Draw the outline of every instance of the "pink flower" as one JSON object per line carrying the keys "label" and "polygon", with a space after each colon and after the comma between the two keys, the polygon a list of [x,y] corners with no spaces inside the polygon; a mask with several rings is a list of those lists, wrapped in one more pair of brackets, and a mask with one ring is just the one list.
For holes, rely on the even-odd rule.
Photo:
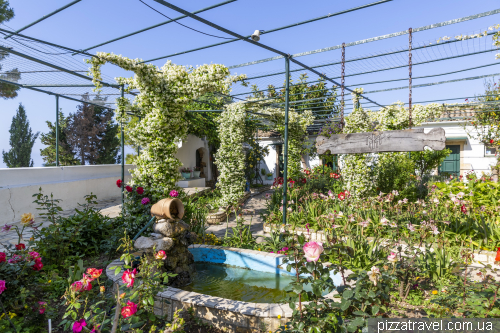
{"label": "pink flower", "polygon": [[91,283],[93,280],[92,278],[84,274],[81,280],[83,287],[83,289],[88,291],[92,289],[92,287]]}
{"label": "pink flower", "polygon": [[8,263],[17,263],[21,261],[22,261],[22,256],[20,255],[14,254],[11,259],[8,260]]}
{"label": "pink flower", "polygon": [[123,283],[125,283],[128,288],[131,288],[133,286],[135,279],[136,270],[134,267],[133,271],[131,271],[128,269],[123,273],[122,278]]}
{"label": "pink flower", "polygon": [[96,279],[100,277],[102,273],[103,269],[89,268],[88,268],[86,273],[93,279]]}
{"label": "pink flower", "polygon": [[363,221],[359,223],[357,223],[363,227],[368,227],[368,226],[370,222],[371,221],[366,220],[368,221]]}
{"label": "pink flower", "polygon": [[78,321],[74,322],[73,326],[72,328],[74,333],[78,333],[82,331],[84,326],[85,328],[87,325],[86,321],[83,318]]}
{"label": "pink flower", "polygon": [[133,315],[137,312],[137,304],[134,303],[130,301],[128,301],[126,306],[122,308],[121,313],[123,317],[123,318],[127,318]]}
{"label": "pink flower", "polygon": [[407,228],[412,232],[416,231],[415,230],[414,226],[410,223],[407,225]]}
{"label": "pink flower", "polygon": [[388,224],[390,221],[384,216],[385,217],[382,217],[380,221],[381,225],[385,225],[384,226],[388,225]]}
{"label": "pink flower", "polygon": [[35,260],[36,258],[40,258],[40,254],[36,252],[32,251],[33,252],[29,252],[29,254],[28,259],[31,260]]}
{"label": "pink flower", "polygon": [[395,263],[397,261],[397,257],[395,253],[391,252],[391,254],[387,257],[388,261],[392,262],[390,263]]}
{"label": "pink flower", "polygon": [[165,260],[167,256],[166,255],[165,251],[164,250],[160,250],[155,256],[156,260],[157,259]]}
{"label": "pink flower", "polygon": [[2,228],[2,230],[0,231],[4,232],[8,232],[12,227],[12,225],[5,224]]}
{"label": "pink flower", "polygon": [[71,289],[76,292],[78,292],[82,290],[83,288],[83,283],[80,281],[76,281],[71,285]]}
{"label": "pink flower", "polygon": [[467,213],[467,209],[465,205],[462,205],[461,208],[462,213],[466,214]]}
{"label": "pink flower", "polygon": [[141,202],[142,205],[146,205],[146,204],[150,203],[150,199],[146,197],[142,199]]}
{"label": "pink flower", "polygon": [[98,325],[94,327],[90,332],[91,333],[96,333],[96,329],[100,327],[100,325]]}
{"label": "pink flower", "polygon": [[0,252],[0,263],[5,262],[6,262],[6,253],[2,252]]}
{"label": "pink flower", "polygon": [[143,187],[137,187],[137,189],[136,190],[139,195],[141,195],[145,192],[144,191]]}
{"label": "pink flower", "polygon": [[2,292],[6,290],[6,281],[4,280],[0,280],[0,294],[4,293]]}
{"label": "pink flower", "polygon": [[41,301],[38,302],[38,303],[40,307],[39,310],[39,314],[44,314],[46,305],[48,303]]}
{"label": "pink flower", "polygon": [[303,247],[304,252],[306,258],[308,262],[315,261],[315,262],[319,260],[321,254],[324,250],[321,242],[307,242]]}
{"label": "pink flower", "polygon": [[170,191],[169,195],[172,197],[178,197],[179,195],[178,191],[174,190]]}
{"label": "pink flower", "polygon": [[131,186],[128,185],[124,188],[128,191],[126,192],[132,192],[133,190]]}
{"label": "pink flower", "polygon": [[42,258],[38,257],[36,258],[35,259],[35,264],[32,266],[33,270],[38,271],[39,271],[43,268],[43,264],[41,259]]}

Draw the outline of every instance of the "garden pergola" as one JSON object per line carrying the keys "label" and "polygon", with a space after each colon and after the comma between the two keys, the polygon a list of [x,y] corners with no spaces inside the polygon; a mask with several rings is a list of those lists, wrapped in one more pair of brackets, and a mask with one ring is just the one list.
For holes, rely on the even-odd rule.
{"label": "garden pergola", "polygon": [[[412,77],[412,67],[426,64],[472,56],[496,51],[491,42],[494,30],[487,31],[479,37],[415,43],[411,39],[415,33],[485,17],[500,13],[500,9],[443,22],[358,41],[292,55],[249,38],[202,18],[196,14],[231,3],[236,0],[225,1],[196,11],[191,13],[164,0],[154,0],[159,4],[179,12],[181,16],[113,39],[81,50],[77,50],[24,35],[20,32],[80,1],[76,0],[63,7],[24,27],[15,31],[0,29],[0,33],[5,36],[0,51],[11,56],[1,63],[8,66],[12,70],[2,72],[1,82],[56,96],[56,136],[58,132],[58,101],[59,97],[112,109],[113,101],[106,101],[110,97],[133,97],[135,93],[125,93],[123,87],[112,83],[112,78],[104,76],[102,81],[103,87],[102,93],[98,94],[92,92],[91,77],[84,75],[87,71],[86,66],[74,58],[75,55],[86,57],[95,57],[86,51],[189,17],[234,37],[223,42],[158,57],[143,62],[148,62],[177,56],[237,41],[243,41],[265,49],[276,54],[276,56],[228,67],[230,70],[284,59],[284,69],[249,76],[246,80],[258,85],[261,81],[279,83],[285,81],[284,102],[279,103],[273,98],[261,99],[276,107],[282,108],[285,114],[284,155],[283,221],[285,222],[287,201],[288,125],[288,109],[304,110],[314,105],[315,122],[308,128],[310,132],[318,132],[326,122],[336,121],[342,123],[344,115],[353,110],[356,106],[345,102],[353,101],[344,97],[344,91],[354,92],[353,87],[409,80],[408,86],[371,90],[358,95],[364,99],[359,104],[386,107],[365,95],[408,89],[409,95],[408,105],[411,113],[412,96],[411,91],[416,88],[491,77],[499,74],[480,75],[415,85],[411,81],[448,75],[485,68],[499,64],[495,62],[448,72],[424,76]],[[338,86],[341,90],[340,117],[336,109],[326,108],[326,101],[310,99],[297,99],[290,102],[290,79],[300,72],[306,72],[309,77],[308,83],[314,83],[322,80],[333,86],[322,90],[334,91]],[[410,37],[408,47],[346,59],[346,48],[405,35]],[[391,80],[373,81],[346,86],[344,79],[400,69],[409,68],[408,76]],[[382,0],[339,12],[300,22],[264,31],[263,35],[389,2],[393,0]],[[336,50],[341,51],[340,60],[332,61],[309,66],[296,59],[303,56],[308,56]],[[244,88],[237,89],[228,98],[244,100],[255,92]],[[124,182],[124,136],[122,123],[121,137],[122,167],[122,185]],[[415,103],[438,102],[471,98],[467,96],[447,99],[439,99]],[[186,110],[192,112],[220,112],[220,105],[210,105],[218,109],[208,110]],[[13,76],[12,69],[22,68]],[[257,116],[262,117],[258,112],[252,112]],[[256,92],[267,92],[267,88]],[[56,143],[56,157],[59,149]]]}

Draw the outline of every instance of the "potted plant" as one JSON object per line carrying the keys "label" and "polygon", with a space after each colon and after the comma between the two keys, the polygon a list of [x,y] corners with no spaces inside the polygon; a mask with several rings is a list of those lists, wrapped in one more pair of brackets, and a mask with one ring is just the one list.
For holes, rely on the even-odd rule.
{"label": "potted plant", "polygon": [[264,168],[261,169],[261,174],[262,176],[266,176],[266,172]]}
{"label": "potted plant", "polygon": [[187,168],[186,169],[185,167],[180,170],[182,175],[185,179],[189,179],[191,175],[191,169]]}
{"label": "potted plant", "polygon": [[199,178],[200,176],[201,170],[202,172],[202,167],[200,166],[196,166],[193,168],[193,172],[194,176],[193,178]]}
{"label": "potted plant", "polygon": [[273,173],[270,172],[266,174],[267,181],[268,180],[272,180],[273,178]]}

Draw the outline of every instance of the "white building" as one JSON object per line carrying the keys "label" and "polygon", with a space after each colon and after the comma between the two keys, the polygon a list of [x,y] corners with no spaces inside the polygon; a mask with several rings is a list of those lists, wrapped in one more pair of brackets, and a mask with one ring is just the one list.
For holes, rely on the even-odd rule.
{"label": "white building", "polygon": [[[440,119],[425,123],[415,128],[424,128],[424,132],[428,132],[434,128],[442,127],[445,131],[446,141],[446,147],[453,151],[435,173],[446,172],[451,174],[462,175],[466,172],[474,171],[480,177],[483,173],[491,174],[491,167],[496,164],[496,149],[486,146],[481,142],[474,138],[469,136],[467,132],[473,128],[463,128],[466,123],[464,118],[471,115],[463,111],[455,111],[455,114],[443,114]],[[259,139],[261,146],[269,146],[269,155],[264,158],[259,167],[268,170],[273,173],[273,179],[283,170],[282,153],[283,146],[281,137],[276,133],[268,132],[263,134]],[[312,168],[323,163],[318,157],[311,159],[306,156],[306,160],[302,164]],[[316,136],[310,136],[309,139],[314,144]],[[272,180],[268,181],[264,180],[265,183],[272,183]]]}

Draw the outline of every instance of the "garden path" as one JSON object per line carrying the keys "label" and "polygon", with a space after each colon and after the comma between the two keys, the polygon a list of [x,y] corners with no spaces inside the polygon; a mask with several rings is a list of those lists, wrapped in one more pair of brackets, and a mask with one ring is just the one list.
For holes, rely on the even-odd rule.
{"label": "garden path", "polygon": [[[268,193],[272,193],[272,190],[253,195],[244,203],[243,209],[248,211],[243,214],[244,224],[248,226],[251,222],[251,230],[253,235],[257,237],[261,237],[266,235],[264,232],[264,222],[261,216],[264,212],[266,207],[265,201],[266,203],[265,194]],[[232,227],[237,226],[234,215],[229,218],[229,223],[223,222],[219,225],[212,225],[207,229],[207,233],[212,233],[218,237],[222,237],[225,235],[227,226],[229,227],[228,234],[232,234]]]}

